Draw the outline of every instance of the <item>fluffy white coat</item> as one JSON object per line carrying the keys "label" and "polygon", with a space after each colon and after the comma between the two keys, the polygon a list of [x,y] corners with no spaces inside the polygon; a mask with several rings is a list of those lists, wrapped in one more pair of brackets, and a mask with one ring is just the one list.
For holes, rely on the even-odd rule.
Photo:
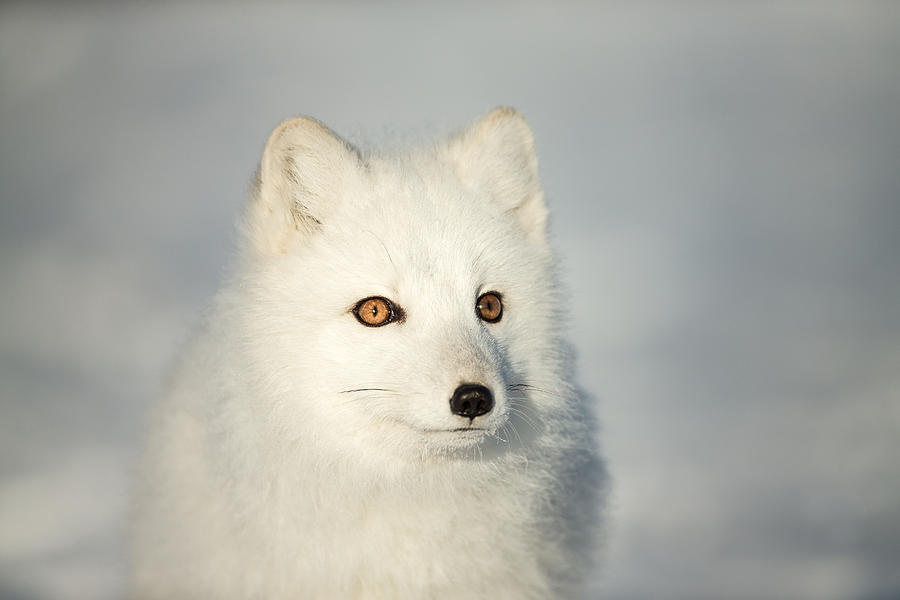
{"label": "fluffy white coat", "polygon": [[[556,281],[532,132],[519,112],[501,107],[447,140],[426,148],[387,155],[364,155],[309,117],[286,120],[269,137],[245,220],[241,257],[205,324],[186,350],[168,396],[154,412],[136,496],[133,595],[139,598],[448,598],[535,599],[573,596],[589,564],[602,476],[590,410],[572,383],[571,358],[560,335],[566,307]],[[451,413],[448,402],[458,384],[476,382],[492,390],[492,411],[472,419]],[[358,300],[382,296],[403,310],[403,319],[380,327],[365,327],[352,312]],[[474,305],[485,290],[500,293],[503,317],[493,324],[479,318]]]}

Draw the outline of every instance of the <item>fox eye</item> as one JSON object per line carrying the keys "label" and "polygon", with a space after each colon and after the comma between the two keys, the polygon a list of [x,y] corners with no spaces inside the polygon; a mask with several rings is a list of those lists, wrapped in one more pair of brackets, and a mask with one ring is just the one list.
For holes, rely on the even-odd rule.
{"label": "fox eye", "polygon": [[477,312],[480,318],[486,322],[493,323],[500,321],[503,311],[501,296],[498,292],[492,292],[483,293],[478,299],[476,305]]}
{"label": "fox eye", "polygon": [[365,326],[374,327],[379,327],[390,323],[402,319],[403,315],[403,311],[399,307],[395,307],[391,301],[383,297],[370,297],[359,301],[355,306],[352,311],[359,322]]}

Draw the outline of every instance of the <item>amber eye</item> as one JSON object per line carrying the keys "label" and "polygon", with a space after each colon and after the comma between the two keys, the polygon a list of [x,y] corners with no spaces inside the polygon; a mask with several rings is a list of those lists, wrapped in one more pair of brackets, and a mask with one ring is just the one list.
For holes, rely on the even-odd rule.
{"label": "amber eye", "polygon": [[478,298],[476,306],[479,317],[484,321],[492,323],[499,321],[502,316],[502,308],[501,295],[496,292],[488,292],[483,294]]}
{"label": "amber eye", "polygon": [[402,311],[394,306],[389,300],[383,297],[371,297],[359,301],[354,308],[353,312],[359,322],[364,325],[372,327],[382,326],[400,319],[402,315]]}

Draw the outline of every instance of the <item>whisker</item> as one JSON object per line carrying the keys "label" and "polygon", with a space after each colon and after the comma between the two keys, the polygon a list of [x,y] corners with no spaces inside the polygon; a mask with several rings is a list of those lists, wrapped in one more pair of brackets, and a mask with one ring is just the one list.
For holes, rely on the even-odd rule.
{"label": "whisker", "polygon": [[399,393],[395,390],[383,388],[359,388],[357,389],[344,390],[339,393],[345,394],[348,393],[352,393],[372,391],[377,391],[393,393]]}
{"label": "whisker", "polygon": [[509,444],[508,439],[504,439],[503,435],[507,433],[507,424],[503,424],[499,432],[495,433],[495,437],[499,440],[504,443]]}
{"label": "whisker", "polygon": [[[524,447],[524,444],[521,439],[516,428],[514,423],[510,423],[510,425],[519,442],[520,446]],[[526,466],[529,464],[528,453],[526,452],[522,455],[525,461]]]}
{"label": "whisker", "polygon": [[516,437],[518,441],[520,446],[524,445],[519,435],[514,423],[510,422],[508,424],[511,429],[513,433]]}
{"label": "whisker", "polygon": [[512,391],[527,390],[531,390],[546,394],[553,394],[547,390],[530,384],[524,383],[515,383],[507,386],[507,390],[508,389]]}
{"label": "whisker", "polygon": [[352,396],[340,402],[335,403],[335,406],[345,406],[362,402],[372,403],[373,408],[376,408],[380,406],[384,403],[391,402],[396,398],[396,394],[372,393],[367,394]]}
{"label": "whisker", "polygon": [[539,429],[534,421],[531,416],[519,409],[511,406],[510,409],[510,413],[515,415],[520,418],[526,424],[530,427],[537,433]]}
{"label": "whisker", "polygon": [[[523,399],[511,397],[509,399],[509,411],[518,416],[536,432],[539,430],[539,429],[535,421],[539,421],[541,420],[534,408],[523,401]],[[528,414],[530,410],[532,414]]]}

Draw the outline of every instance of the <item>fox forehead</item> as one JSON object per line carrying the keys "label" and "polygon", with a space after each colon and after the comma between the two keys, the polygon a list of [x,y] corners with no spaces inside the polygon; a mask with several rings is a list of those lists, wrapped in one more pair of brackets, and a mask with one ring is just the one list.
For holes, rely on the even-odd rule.
{"label": "fox forehead", "polygon": [[478,273],[501,261],[505,246],[509,246],[518,236],[525,245],[524,237],[516,234],[513,219],[503,213],[494,203],[487,201],[475,191],[465,189],[456,178],[438,165],[425,168],[403,164],[378,162],[372,165],[367,177],[347,191],[331,221],[323,225],[323,244],[352,249],[348,258],[375,267],[400,271],[424,278],[457,278],[464,273]]}
{"label": "fox forehead", "polygon": [[422,229],[434,239],[440,239],[442,233],[451,233],[473,227],[483,229],[490,224],[497,224],[497,216],[503,212],[499,205],[490,201],[483,192],[465,186],[451,166],[427,152],[422,156],[395,157],[387,159],[374,157],[367,162],[365,172],[348,191],[341,203],[346,212],[366,223]]}
{"label": "fox forehead", "polygon": [[[467,296],[474,294],[476,290],[502,277],[500,257],[495,258],[490,244],[470,237],[442,232],[442,239],[430,236],[428,228],[414,223],[408,229],[395,223],[388,227],[365,227],[358,229],[345,228],[338,236],[353,240],[354,246],[352,253],[343,252],[331,263],[331,271],[334,277],[341,279],[344,287],[359,293],[381,294],[378,290],[406,294],[444,296],[460,294]],[[330,236],[326,233],[322,236],[323,252],[330,254],[335,247],[327,243]]]}

